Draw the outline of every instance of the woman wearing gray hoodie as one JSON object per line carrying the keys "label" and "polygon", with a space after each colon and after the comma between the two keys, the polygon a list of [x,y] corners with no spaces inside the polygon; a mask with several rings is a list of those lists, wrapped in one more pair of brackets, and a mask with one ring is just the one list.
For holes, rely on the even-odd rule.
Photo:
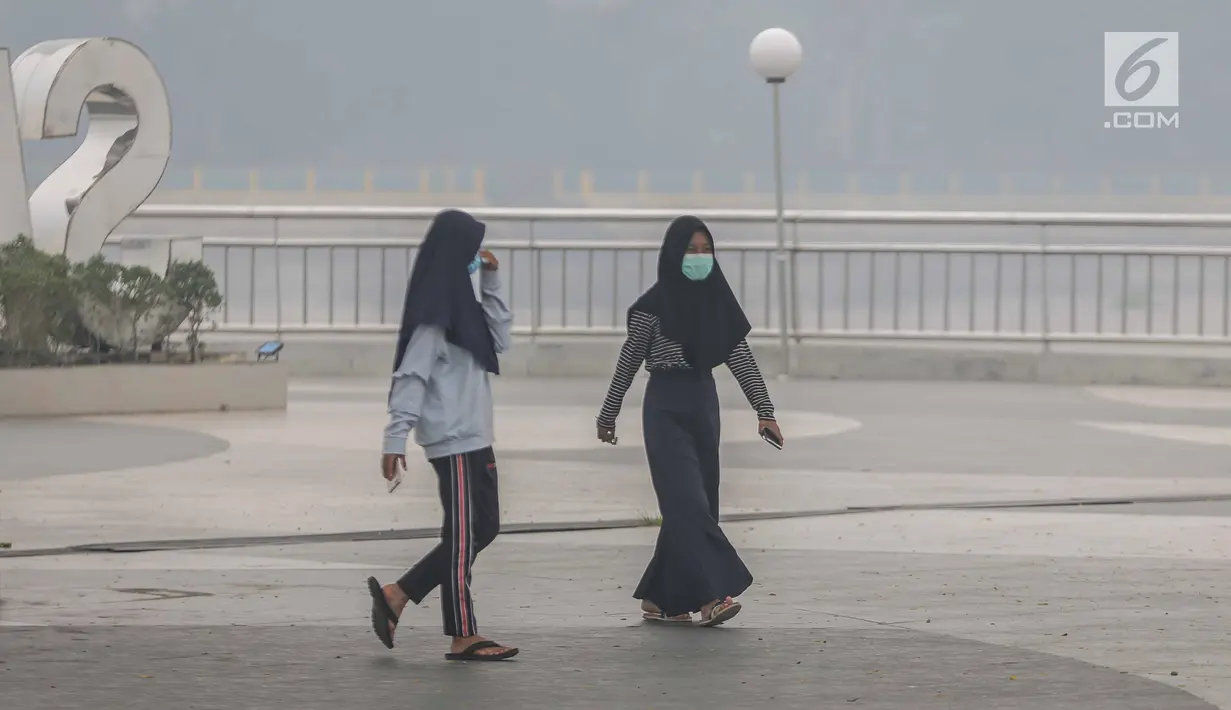
{"label": "woman wearing gray hoodie", "polygon": [[[374,631],[387,648],[393,648],[393,633],[407,603],[419,604],[434,589],[440,587],[444,633],[452,639],[448,660],[500,661],[515,656],[519,651],[479,636],[470,591],[471,571],[476,555],[496,538],[500,526],[496,459],[493,452],[493,408],[489,374],[499,374],[498,355],[508,349],[512,316],[501,294],[497,259],[489,252],[480,250],[486,226],[465,212],[450,210],[438,213],[419,249],[407,290],[389,400],[390,421],[385,431],[381,474],[392,483],[405,468],[406,441],[411,429],[438,476],[440,499],[445,512],[440,543],[394,584],[381,585],[374,577],[368,580]],[[480,272],[481,297],[476,300],[470,277]]]}

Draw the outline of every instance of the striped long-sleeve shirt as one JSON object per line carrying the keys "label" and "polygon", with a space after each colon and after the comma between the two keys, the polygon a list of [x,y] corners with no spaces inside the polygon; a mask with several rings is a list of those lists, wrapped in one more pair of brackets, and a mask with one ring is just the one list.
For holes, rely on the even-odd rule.
{"label": "striped long-sleeve shirt", "polygon": [[[598,418],[598,423],[603,426],[614,427],[625,396],[643,362],[648,372],[693,369],[684,356],[681,345],[661,335],[659,319],[654,315],[634,310],[630,314],[627,339],[621,350],[612,382]],[[742,339],[728,357],[726,363],[760,419],[774,420],[774,407],[762,376],[747,341]]]}

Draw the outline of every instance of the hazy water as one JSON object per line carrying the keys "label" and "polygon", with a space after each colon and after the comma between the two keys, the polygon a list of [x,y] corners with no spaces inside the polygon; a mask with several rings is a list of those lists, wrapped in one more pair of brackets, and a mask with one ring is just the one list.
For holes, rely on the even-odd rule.
{"label": "hazy water", "polygon": [[[800,253],[795,262],[798,324],[804,330],[869,330],[1038,331],[1043,327],[1043,255],[1014,255],[822,253]],[[207,247],[205,257],[223,284],[228,303],[217,319],[222,323],[264,325],[397,324],[415,243],[423,226],[403,223],[393,232],[405,235],[408,247],[360,248],[342,246],[349,237],[391,236],[389,226],[376,233],[331,234],[335,246],[277,248],[267,247]],[[1047,259],[1048,332],[1168,333],[1217,335],[1228,332],[1229,263],[1224,257],[1144,257],[1051,255]],[[653,281],[657,257],[656,230],[648,226],[536,224],[534,237],[540,245],[538,287],[533,278],[535,255],[526,248],[495,248],[517,325],[530,326],[534,300],[541,304],[540,326],[621,326],[627,306]],[[777,280],[773,225],[714,225],[721,264],[755,328],[777,327]],[[1028,227],[884,227],[807,225],[799,229],[799,243],[1013,244],[1038,246],[1041,229]],[[1229,245],[1228,230],[1050,228],[1045,236],[1050,244]],[[527,239],[524,224],[490,225],[488,241]],[[549,245],[562,239],[592,243],[592,250],[560,250]],[[616,241],[646,243],[640,251],[602,250]],[[316,226],[298,234],[282,225],[281,237],[325,237]],[[722,249],[724,244],[752,244],[752,249]]]}

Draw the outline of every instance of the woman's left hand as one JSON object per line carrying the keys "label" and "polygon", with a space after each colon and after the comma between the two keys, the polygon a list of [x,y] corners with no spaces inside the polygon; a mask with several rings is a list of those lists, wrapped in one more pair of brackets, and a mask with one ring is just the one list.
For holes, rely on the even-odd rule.
{"label": "woman's left hand", "polygon": [[758,422],[758,436],[763,431],[767,429],[781,442],[785,442],[777,421],[765,419],[760,419]]}
{"label": "woman's left hand", "polygon": [[482,268],[487,271],[497,271],[499,267],[499,263],[494,254],[487,250],[483,250],[480,252],[480,256],[482,263]]}

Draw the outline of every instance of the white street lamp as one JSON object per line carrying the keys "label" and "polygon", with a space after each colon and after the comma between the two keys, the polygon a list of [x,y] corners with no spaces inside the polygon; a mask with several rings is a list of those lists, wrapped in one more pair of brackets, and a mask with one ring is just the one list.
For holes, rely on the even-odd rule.
{"label": "white street lamp", "polygon": [[787,268],[788,256],[785,242],[780,109],[780,87],[802,64],[802,46],[796,37],[789,31],[779,28],[772,28],[763,31],[754,38],[750,47],[750,60],[757,73],[771,85],[773,100],[773,131],[777,232],[780,327],[780,341],[782,364],[780,377],[786,378],[790,370],[788,309],[790,305],[788,293]]}

